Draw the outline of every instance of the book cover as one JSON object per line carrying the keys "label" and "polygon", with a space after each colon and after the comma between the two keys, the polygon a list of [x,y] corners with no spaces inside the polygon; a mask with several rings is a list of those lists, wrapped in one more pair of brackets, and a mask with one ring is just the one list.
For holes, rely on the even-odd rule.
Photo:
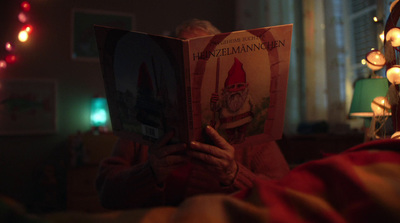
{"label": "book cover", "polygon": [[194,140],[204,140],[202,132],[206,125],[211,125],[228,141],[233,144],[248,143],[257,143],[267,140],[275,140],[281,138],[283,130],[287,83],[289,71],[292,25],[285,25],[238,31],[184,40],[168,37],[116,29],[108,27],[95,26],[99,56],[110,113],[113,130],[117,136],[130,138],[140,143],[151,144],[155,142],[167,132],[173,130],[175,134],[174,141],[188,142]]}

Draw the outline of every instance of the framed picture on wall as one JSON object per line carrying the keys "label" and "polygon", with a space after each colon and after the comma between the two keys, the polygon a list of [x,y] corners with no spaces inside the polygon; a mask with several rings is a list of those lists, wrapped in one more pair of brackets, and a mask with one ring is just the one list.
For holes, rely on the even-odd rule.
{"label": "framed picture on wall", "polygon": [[131,30],[135,28],[135,20],[133,14],[124,13],[116,12],[102,11],[81,9],[72,9],[72,44],[72,48],[71,53],[72,59],[79,60],[98,61],[98,52],[94,32],[93,25],[100,25],[113,27],[127,30]]}
{"label": "framed picture on wall", "polygon": [[0,79],[0,135],[20,135],[43,134],[51,134],[56,132],[56,105],[57,85],[55,80],[33,79]]}

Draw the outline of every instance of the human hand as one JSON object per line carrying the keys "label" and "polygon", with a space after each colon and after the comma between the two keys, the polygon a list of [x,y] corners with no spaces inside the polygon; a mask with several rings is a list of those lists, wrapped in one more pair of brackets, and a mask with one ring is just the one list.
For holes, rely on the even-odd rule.
{"label": "human hand", "polygon": [[238,168],[237,164],[234,158],[234,154],[235,150],[233,146],[228,143],[217,131],[210,126],[207,126],[205,131],[214,143],[216,145],[211,145],[202,143],[195,141],[191,142],[189,151],[187,149],[187,155],[192,158],[196,161],[199,162],[209,171],[216,174],[221,184],[227,186],[232,184],[236,176]]}
{"label": "human hand", "polygon": [[149,158],[148,158],[150,166],[155,176],[157,183],[161,183],[165,181],[165,180],[171,172],[171,171],[175,169],[186,162],[187,160],[186,156],[182,153],[186,148],[186,144],[182,143],[178,144],[168,145],[167,144],[172,138],[174,134],[173,132],[168,132],[159,142],[149,148],[148,152]]}

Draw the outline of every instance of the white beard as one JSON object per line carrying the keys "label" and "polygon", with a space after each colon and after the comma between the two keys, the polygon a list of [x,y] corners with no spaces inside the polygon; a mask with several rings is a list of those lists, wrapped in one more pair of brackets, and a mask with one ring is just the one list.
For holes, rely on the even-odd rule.
{"label": "white beard", "polygon": [[238,92],[224,92],[224,95],[223,95],[225,103],[225,107],[231,112],[234,113],[240,110],[246,100],[248,93],[248,88]]}

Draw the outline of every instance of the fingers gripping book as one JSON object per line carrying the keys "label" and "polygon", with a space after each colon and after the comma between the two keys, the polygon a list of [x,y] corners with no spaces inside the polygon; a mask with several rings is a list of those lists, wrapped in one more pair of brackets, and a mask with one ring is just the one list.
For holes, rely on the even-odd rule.
{"label": "fingers gripping book", "polygon": [[113,131],[117,136],[130,138],[140,143],[151,145],[169,131],[174,131],[174,141],[181,142],[200,141],[204,139],[203,130],[206,125],[213,126],[230,144],[239,144],[245,142],[255,143],[280,139],[283,131],[287,84],[289,71],[292,30],[292,24],[230,32],[184,40],[170,37],[117,29],[112,27],[94,26],[95,30],[101,67]]}

